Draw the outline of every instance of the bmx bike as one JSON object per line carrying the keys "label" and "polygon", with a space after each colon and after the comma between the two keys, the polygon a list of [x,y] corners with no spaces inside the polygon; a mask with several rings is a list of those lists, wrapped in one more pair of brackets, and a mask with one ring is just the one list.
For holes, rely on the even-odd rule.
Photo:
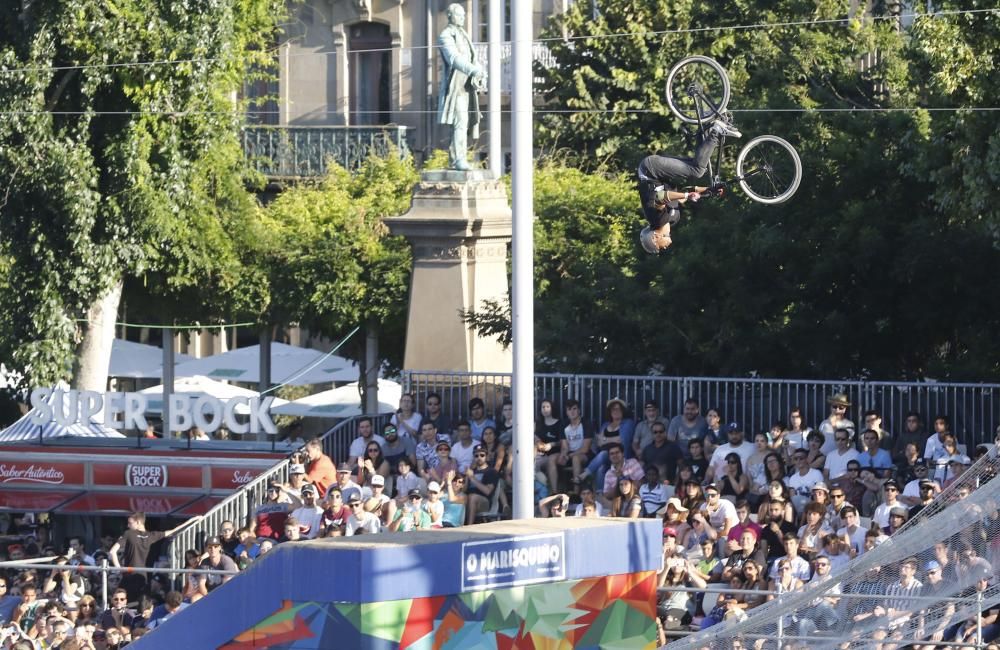
{"label": "bmx bike", "polygon": [[[765,204],[777,204],[788,200],[798,189],[802,176],[802,163],[794,147],[784,139],[773,135],[760,135],[749,140],[740,151],[736,160],[736,177],[725,180],[720,174],[724,158],[725,138],[719,140],[714,167],[710,159],[707,171],[712,182],[709,194],[736,183],[750,199]],[[730,80],[724,68],[715,60],[705,56],[696,55],[684,58],[671,68],[666,81],[666,101],[672,113],[686,124],[696,125],[700,137],[704,138],[708,129],[715,120],[724,119],[731,92]]]}

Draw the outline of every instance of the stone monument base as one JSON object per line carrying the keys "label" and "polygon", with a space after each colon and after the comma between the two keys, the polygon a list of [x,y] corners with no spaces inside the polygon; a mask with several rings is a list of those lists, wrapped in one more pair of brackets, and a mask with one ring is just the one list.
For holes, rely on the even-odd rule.
{"label": "stone monument base", "polygon": [[504,301],[509,293],[507,254],[512,225],[506,187],[487,170],[435,170],[422,173],[420,182],[415,186],[410,210],[402,216],[383,219],[393,234],[405,237],[413,248],[413,261],[404,367],[408,369],[426,369],[475,372],[510,372],[513,358],[495,339],[481,338],[461,320],[461,312],[481,308],[484,299]]}

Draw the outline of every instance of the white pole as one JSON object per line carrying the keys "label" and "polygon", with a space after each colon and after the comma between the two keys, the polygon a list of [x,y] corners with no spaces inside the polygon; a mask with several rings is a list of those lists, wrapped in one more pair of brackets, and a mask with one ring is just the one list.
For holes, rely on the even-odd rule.
{"label": "white pole", "polygon": [[513,59],[512,106],[512,140],[513,241],[512,256],[513,278],[512,324],[513,330],[513,396],[514,418],[513,518],[525,519],[534,517],[533,487],[534,426],[533,307],[533,194],[532,25],[533,2],[512,2],[512,55]]}
{"label": "white pole", "polygon": [[489,140],[489,169],[495,178],[499,178],[503,172],[503,164],[501,130],[501,46],[503,30],[503,0],[489,0],[488,13],[488,88]]}

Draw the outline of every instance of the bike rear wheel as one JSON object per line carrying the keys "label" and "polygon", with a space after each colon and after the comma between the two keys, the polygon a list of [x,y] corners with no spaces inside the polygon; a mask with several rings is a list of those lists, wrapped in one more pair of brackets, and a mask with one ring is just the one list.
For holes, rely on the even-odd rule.
{"label": "bike rear wheel", "polygon": [[724,111],[730,99],[730,82],[727,74],[722,66],[710,57],[695,55],[683,59],[673,66],[668,74],[666,85],[666,101],[672,113],[685,123],[692,124],[711,122]]}
{"label": "bike rear wheel", "polygon": [[802,166],[800,158],[793,146],[784,139],[771,135],[763,135],[752,139],[741,150],[737,159],[736,170],[740,186],[751,199],[764,204],[776,204],[788,200],[798,189],[802,176]]}

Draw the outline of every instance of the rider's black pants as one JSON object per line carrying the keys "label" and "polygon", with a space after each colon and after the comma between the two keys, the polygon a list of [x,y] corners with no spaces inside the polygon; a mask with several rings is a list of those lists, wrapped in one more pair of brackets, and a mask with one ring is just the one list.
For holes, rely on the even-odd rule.
{"label": "rider's black pants", "polygon": [[666,207],[657,207],[654,194],[656,185],[664,185],[671,189],[679,188],[690,184],[705,174],[710,160],[718,144],[719,136],[710,133],[699,142],[692,158],[671,156],[649,155],[641,161],[638,170],[638,189],[644,214],[651,227],[656,228],[662,227],[666,223],[676,223],[680,217],[679,204],[675,201],[669,202]]}

